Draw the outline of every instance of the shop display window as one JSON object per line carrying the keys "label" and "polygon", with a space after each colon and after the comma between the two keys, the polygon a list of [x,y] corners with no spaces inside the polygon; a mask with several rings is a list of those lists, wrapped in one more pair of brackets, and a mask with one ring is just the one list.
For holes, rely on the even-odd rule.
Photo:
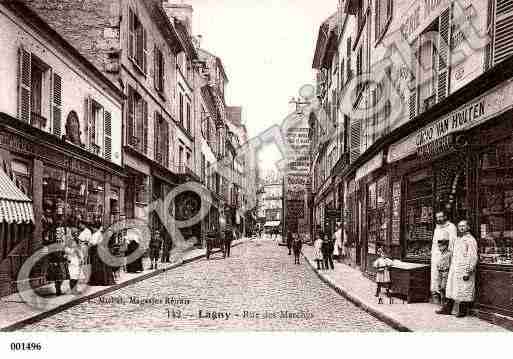
{"label": "shop display window", "polygon": [[432,237],[434,228],[433,197],[433,177],[429,171],[421,171],[408,177],[407,190],[406,213],[406,257],[417,259],[429,259],[431,255]]}
{"label": "shop display window", "polygon": [[72,221],[75,226],[78,222],[83,220],[88,221],[86,204],[87,184],[87,179],[83,176],[75,174],[70,173],[68,177],[68,188],[66,210],[66,214],[68,218]]}
{"label": "shop display window", "polygon": [[86,221],[89,223],[101,223],[103,219],[104,210],[104,195],[105,197],[104,184],[94,180],[88,180],[87,187],[86,213]]}
{"label": "shop display window", "polygon": [[66,190],[66,172],[60,169],[47,166],[45,166],[43,172],[43,202],[45,206],[48,206],[57,210],[57,208],[65,208]]}
{"label": "shop display window", "polygon": [[513,144],[509,142],[497,144],[481,155],[480,162],[479,200],[480,220],[480,235],[479,242],[480,262],[484,264],[505,265],[513,265]]}
{"label": "shop display window", "polygon": [[368,240],[369,253],[374,254],[377,250],[377,248],[385,246],[387,242],[387,235],[389,226],[388,197],[388,177],[381,177],[378,181],[371,183],[368,187],[367,217],[368,219],[368,233],[367,242]]}

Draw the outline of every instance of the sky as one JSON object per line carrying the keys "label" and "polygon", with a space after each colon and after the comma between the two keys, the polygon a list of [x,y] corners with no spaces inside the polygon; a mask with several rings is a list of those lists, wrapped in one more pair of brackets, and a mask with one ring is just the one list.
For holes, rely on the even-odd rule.
{"label": "sky", "polygon": [[[312,63],[319,27],[323,21],[336,11],[338,0],[183,0],[184,3],[192,5],[194,9],[192,25],[193,35],[202,35],[201,46],[221,58],[229,79],[226,95],[228,105],[243,107],[243,118],[251,138],[275,124],[281,123],[291,109],[289,102],[292,97],[297,97],[300,87],[306,84],[314,84],[314,73]],[[276,156],[276,149],[268,148],[262,154],[263,168],[272,167],[271,157]]]}

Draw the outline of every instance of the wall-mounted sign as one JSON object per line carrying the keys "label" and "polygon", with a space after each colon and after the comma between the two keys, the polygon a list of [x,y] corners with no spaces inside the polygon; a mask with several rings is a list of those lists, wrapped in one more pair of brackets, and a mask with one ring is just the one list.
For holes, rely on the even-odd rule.
{"label": "wall-mounted sign", "polygon": [[359,168],[356,173],[355,180],[356,181],[358,181],[369,174],[383,166],[383,153],[381,150],[381,152]]}
{"label": "wall-mounted sign", "polygon": [[392,194],[392,233],[391,238],[392,244],[400,244],[401,215],[401,181],[397,181],[393,183]]}

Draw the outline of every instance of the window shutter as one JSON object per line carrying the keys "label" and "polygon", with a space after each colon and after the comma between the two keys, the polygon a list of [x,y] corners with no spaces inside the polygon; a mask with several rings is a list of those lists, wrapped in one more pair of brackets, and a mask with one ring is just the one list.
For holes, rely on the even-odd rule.
{"label": "window shutter", "polygon": [[411,63],[412,79],[411,83],[413,88],[410,90],[409,103],[409,119],[412,120],[416,118],[418,112],[417,81],[417,65],[418,59],[419,53],[418,55],[419,45],[419,39],[416,39],[413,43],[411,52],[412,56]]}
{"label": "window shutter", "polygon": [[104,110],[104,156],[108,161],[112,161],[112,116],[110,112]]}
{"label": "window shutter", "polygon": [[160,135],[160,118],[159,114],[156,110],[154,113],[154,147],[155,155],[154,155],[156,162],[162,163],[160,162],[158,158],[158,154],[161,154]]}
{"label": "window shutter", "polygon": [[142,66],[143,64],[143,70],[145,74],[147,74],[148,60],[149,55],[148,54],[148,50],[147,33],[146,29],[143,29],[142,31],[143,51],[143,61]]}
{"label": "window shutter", "polygon": [[92,141],[94,132],[92,121],[93,121],[92,110],[92,102],[90,97],[85,98],[85,115],[84,117],[86,125],[87,141],[86,141],[89,151],[93,149],[92,145]]}
{"label": "window shutter", "polygon": [[439,37],[438,52],[439,56],[438,61],[438,91],[437,102],[441,102],[448,96],[449,90],[449,72],[451,41],[451,12],[449,7],[439,16]]}
{"label": "window shutter", "polygon": [[147,154],[148,152],[148,104],[146,101],[142,100],[143,101],[142,110],[142,142],[143,140],[142,147],[143,153]]}
{"label": "window shutter", "polygon": [[131,139],[135,136],[135,132],[134,130],[135,126],[134,119],[134,96],[133,91],[130,86],[129,88],[128,86],[127,107],[127,130],[126,134],[127,142],[128,145],[133,145],[133,140]]}
{"label": "window shutter", "polygon": [[129,11],[129,56],[130,58],[134,58],[135,48],[135,15],[131,8]]}
{"label": "window shutter", "polygon": [[54,72],[53,77],[53,85],[52,108],[53,128],[53,132],[57,137],[61,138],[62,116],[62,77]]}
{"label": "window shutter", "polygon": [[159,70],[159,63],[158,48],[155,44],[154,49],[154,85],[156,90],[159,91],[161,90],[160,86],[159,75],[160,71]]}
{"label": "window shutter", "polygon": [[163,148],[162,150],[164,162],[164,166],[169,169],[169,124],[167,121],[163,121]]}
{"label": "window shutter", "polygon": [[350,132],[350,157],[351,163],[352,163],[357,160],[360,155],[361,139],[361,134],[362,128],[361,121],[357,120],[353,120],[351,121]]}
{"label": "window shutter", "polygon": [[22,121],[30,123],[31,115],[31,53],[27,51],[20,47],[19,54],[19,76],[18,80],[19,84],[18,93],[18,118]]}
{"label": "window shutter", "polygon": [[496,0],[495,20],[494,33],[494,38],[493,42],[494,46],[494,58],[493,63],[494,65],[501,62],[511,55],[513,54],[513,0]]}

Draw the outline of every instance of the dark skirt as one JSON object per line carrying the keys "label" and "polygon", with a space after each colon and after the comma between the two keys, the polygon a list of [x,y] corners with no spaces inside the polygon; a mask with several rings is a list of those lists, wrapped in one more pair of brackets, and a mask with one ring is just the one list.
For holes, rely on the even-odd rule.
{"label": "dark skirt", "polygon": [[[128,264],[127,263],[126,268],[128,273],[133,273],[142,272],[143,268],[142,257],[141,257]],[[128,245],[127,249],[126,254],[127,257],[134,253],[137,249],[139,245],[135,242],[130,242]]]}
{"label": "dark skirt", "polygon": [[62,259],[56,256],[51,257],[53,258],[49,258],[46,279],[51,282],[58,281],[63,281],[69,278],[66,262]]}
{"label": "dark skirt", "polygon": [[109,266],[102,261],[98,254],[98,246],[94,246],[90,248],[89,253],[91,264],[91,275],[89,279],[89,284],[95,286],[107,286],[115,284],[114,275],[114,270]]}

